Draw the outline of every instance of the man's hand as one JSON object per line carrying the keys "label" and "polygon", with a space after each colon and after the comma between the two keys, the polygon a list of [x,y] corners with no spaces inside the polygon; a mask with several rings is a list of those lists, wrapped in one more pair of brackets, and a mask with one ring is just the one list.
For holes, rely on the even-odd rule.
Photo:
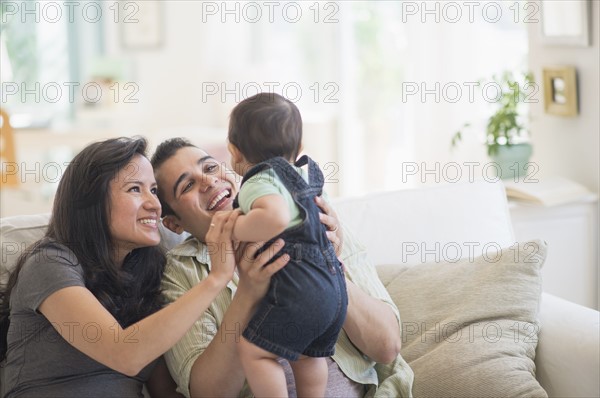
{"label": "man's hand", "polygon": [[315,197],[315,202],[322,212],[319,215],[321,223],[325,225],[327,229],[327,237],[331,242],[338,257],[341,255],[343,244],[343,234],[340,222],[336,212],[321,196]]}
{"label": "man's hand", "polygon": [[238,286],[237,294],[242,294],[247,295],[247,299],[251,300],[256,303],[262,299],[267,292],[270,282],[272,276],[286,265],[291,257],[285,253],[272,263],[265,265],[284,247],[284,240],[278,239],[262,253],[256,256],[256,252],[264,246],[264,242],[243,243],[238,249],[238,257],[237,261],[240,280]]}

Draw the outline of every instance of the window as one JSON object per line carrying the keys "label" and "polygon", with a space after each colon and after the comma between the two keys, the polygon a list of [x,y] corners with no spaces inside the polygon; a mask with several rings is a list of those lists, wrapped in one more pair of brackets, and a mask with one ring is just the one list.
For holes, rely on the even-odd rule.
{"label": "window", "polygon": [[49,127],[52,123],[71,119],[74,115],[76,106],[85,100],[80,79],[82,68],[86,66],[90,56],[98,56],[101,51],[101,43],[102,21],[93,15],[102,7],[96,2],[46,2],[30,1],[2,1],[1,12],[2,23],[0,40],[2,55],[1,89],[2,105],[11,113],[11,123],[15,128],[30,127]]}

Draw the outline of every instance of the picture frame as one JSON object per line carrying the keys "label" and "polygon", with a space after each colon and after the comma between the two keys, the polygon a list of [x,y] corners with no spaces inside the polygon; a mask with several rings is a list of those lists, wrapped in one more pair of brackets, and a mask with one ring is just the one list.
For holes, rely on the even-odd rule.
{"label": "picture frame", "polygon": [[577,116],[578,112],[578,104],[577,83],[576,68],[569,66],[557,66],[555,67],[547,67],[543,68],[544,102],[544,108],[546,113],[552,114],[560,116],[571,117]]}
{"label": "picture frame", "polygon": [[122,48],[132,50],[154,49],[162,46],[164,33],[164,14],[162,1],[153,0],[151,1],[125,2],[121,11],[123,17],[120,23],[120,36]]}
{"label": "picture frame", "polygon": [[590,45],[590,29],[591,1],[587,0],[540,0],[541,13],[540,34],[542,43],[551,46],[577,46],[586,47]]}

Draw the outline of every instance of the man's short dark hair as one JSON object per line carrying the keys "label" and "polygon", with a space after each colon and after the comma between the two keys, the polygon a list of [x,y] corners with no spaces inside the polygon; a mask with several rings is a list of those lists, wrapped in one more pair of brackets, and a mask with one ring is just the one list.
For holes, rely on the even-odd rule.
{"label": "man's short dark hair", "polygon": [[292,102],[280,95],[273,93],[260,93],[241,102],[231,111],[228,135],[229,142],[237,147],[248,161],[256,164],[271,158],[280,156],[295,162],[301,148],[302,136],[302,121],[299,110]]}
{"label": "man's short dark hair", "polygon": [[[161,165],[176,154],[179,149],[187,147],[191,147],[198,148],[185,138],[177,137],[164,141],[158,145],[151,159],[151,164],[155,172],[156,172]],[[162,207],[162,217],[169,215],[176,215],[172,209],[164,199],[162,192],[163,187],[159,183],[158,190],[158,197]]]}

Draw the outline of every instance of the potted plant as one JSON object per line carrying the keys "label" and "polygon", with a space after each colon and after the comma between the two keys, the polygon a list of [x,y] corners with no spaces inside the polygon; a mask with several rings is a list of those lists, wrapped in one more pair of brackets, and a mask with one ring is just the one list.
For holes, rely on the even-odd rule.
{"label": "potted plant", "polygon": [[[496,163],[500,178],[518,178],[526,174],[528,161],[532,153],[532,146],[527,142],[527,131],[523,123],[523,119],[520,114],[522,104],[527,103],[535,89],[533,75],[529,73],[523,73],[521,81],[517,80],[511,72],[504,71],[500,77],[493,75],[490,82],[480,81],[480,87],[495,83],[495,87],[500,90],[497,100],[494,104],[495,110],[488,119],[486,130],[486,143],[488,156]],[[462,139],[464,129],[471,125],[466,122],[461,129],[454,134],[451,144],[454,148]]]}

